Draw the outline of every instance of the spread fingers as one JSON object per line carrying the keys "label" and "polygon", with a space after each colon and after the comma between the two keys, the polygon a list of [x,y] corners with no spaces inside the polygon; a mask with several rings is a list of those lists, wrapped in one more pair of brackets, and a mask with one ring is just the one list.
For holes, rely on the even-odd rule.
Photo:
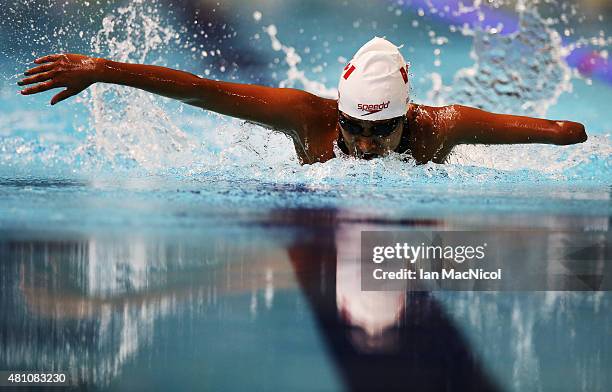
{"label": "spread fingers", "polygon": [[48,80],[52,78],[52,73],[50,72],[43,72],[45,73],[40,73],[30,77],[24,79],[18,82],[19,83],[17,84],[21,86],[30,84],[43,82]]}
{"label": "spread fingers", "polygon": [[45,63],[45,64],[32,68],[24,72],[24,75],[28,76],[43,72],[50,71],[48,70],[52,69],[55,64],[53,63]]}
{"label": "spread fingers", "polygon": [[40,64],[49,62],[56,61],[61,56],[58,54],[51,54],[53,55],[48,55],[38,58],[34,60],[34,63]]}
{"label": "spread fingers", "polygon": [[51,89],[55,87],[51,79],[47,81],[25,89],[21,91],[22,96],[23,95],[27,95],[34,94],[46,91]]}

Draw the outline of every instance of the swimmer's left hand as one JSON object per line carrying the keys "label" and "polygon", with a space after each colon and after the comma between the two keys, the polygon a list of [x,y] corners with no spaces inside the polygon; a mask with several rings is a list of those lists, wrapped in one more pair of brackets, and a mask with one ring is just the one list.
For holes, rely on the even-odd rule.
{"label": "swimmer's left hand", "polygon": [[17,83],[21,86],[32,84],[36,84],[35,85],[22,90],[20,94],[27,95],[39,93],[56,88],[65,87],[66,89],[55,95],[51,100],[51,106],[61,101],[78,94],[96,82],[96,76],[99,70],[99,59],[77,54],[55,54],[37,58],[33,63],[42,65],[27,70],[24,74],[27,77]]}
{"label": "swimmer's left hand", "polygon": [[585,142],[588,138],[585,129],[584,125],[580,123],[571,121],[559,121],[555,123],[557,123],[560,129],[559,134],[559,140],[558,145],[567,145]]}

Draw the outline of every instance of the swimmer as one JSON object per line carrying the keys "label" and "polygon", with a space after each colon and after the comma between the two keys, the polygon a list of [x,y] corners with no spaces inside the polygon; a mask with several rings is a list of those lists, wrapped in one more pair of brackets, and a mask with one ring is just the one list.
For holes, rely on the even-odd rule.
{"label": "swimmer", "polygon": [[393,152],[412,156],[417,163],[444,163],[454,146],[461,144],[507,144],[536,143],[566,145],[587,141],[584,125],[570,121],[557,121],[504,114],[497,114],[461,105],[434,107],[411,103],[409,95],[408,67],[398,48],[386,39],[375,37],[360,48],[341,73],[338,89],[338,100],[323,98],[298,89],[269,87],[212,80],[189,73],[158,66],[125,63],[75,54],[54,54],[35,59],[37,66],[25,72],[27,77],[17,83],[22,86],[33,85],[22,90],[21,94],[30,95],[61,87],[66,88],[51,98],[51,106],[77,94],[95,83],[109,83],[137,88],[211,111],[245,120],[290,135],[302,165],[328,161],[336,156],[335,144],[344,154],[363,159],[370,159],[387,155]]}

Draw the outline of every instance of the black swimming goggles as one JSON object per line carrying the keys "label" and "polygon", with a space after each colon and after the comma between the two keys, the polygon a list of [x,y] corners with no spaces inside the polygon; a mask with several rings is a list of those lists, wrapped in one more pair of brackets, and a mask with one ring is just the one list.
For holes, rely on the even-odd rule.
{"label": "black swimming goggles", "polygon": [[[405,117],[405,116],[396,117],[391,119],[374,123],[372,126],[366,128],[361,123],[347,117],[340,112],[338,113],[339,119],[338,121],[340,125],[345,131],[354,136],[362,136],[369,137],[373,136],[380,137],[387,137],[396,130]],[[369,129],[371,135],[364,135],[365,129]]]}

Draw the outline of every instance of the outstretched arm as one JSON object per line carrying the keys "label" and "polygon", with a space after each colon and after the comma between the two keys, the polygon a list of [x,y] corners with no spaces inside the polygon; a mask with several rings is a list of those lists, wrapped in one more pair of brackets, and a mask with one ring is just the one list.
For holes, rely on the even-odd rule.
{"label": "outstretched arm", "polygon": [[36,84],[21,91],[25,95],[33,94],[61,87],[66,88],[51,99],[52,105],[79,93],[94,83],[101,82],[123,85],[137,88],[219,113],[258,123],[274,129],[299,131],[310,119],[306,118],[323,98],[295,89],[275,88],[210,80],[189,73],[158,66],[122,63],[74,54],[59,54],[41,57],[34,61],[38,66],[25,72],[26,77],[18,85]]}
{"label": "outstretched arm", "polygon": [[520,116],[490,113],[479,109],[457,105],[451,106],[456,112],[456,119],[450,133],[456,144],[505,144],[538,143],[564,145],[579,143],[586,141],[587,137],[584,126],[580,123],[569,121],[557,121]]}

